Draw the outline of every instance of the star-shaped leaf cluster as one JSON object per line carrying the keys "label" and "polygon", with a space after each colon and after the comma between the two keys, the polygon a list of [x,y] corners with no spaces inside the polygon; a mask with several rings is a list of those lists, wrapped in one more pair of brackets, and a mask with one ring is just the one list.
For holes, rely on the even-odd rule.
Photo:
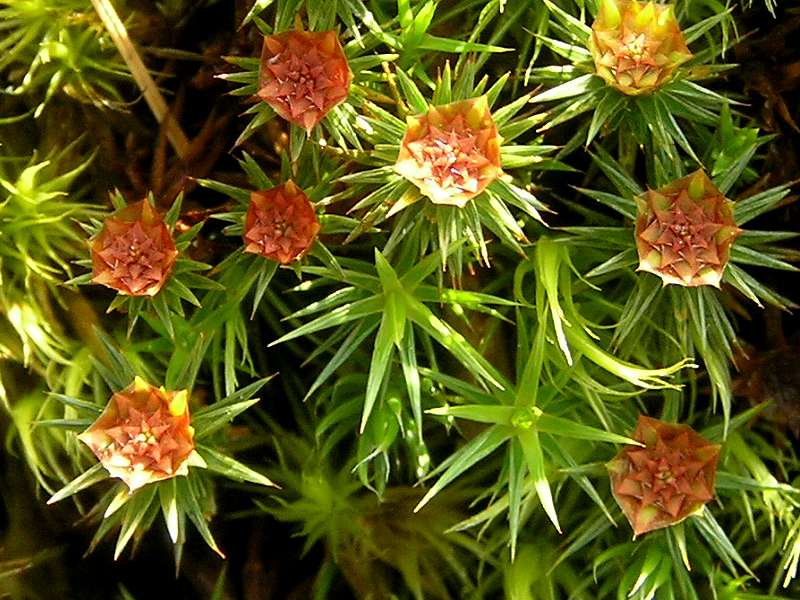
{"label": "star-shaped leaf cluster", "polygon": [[697,512],[714,497],[714,484],[720,446],[709,442],[688,426],[670,424],[640,414],[636,429],[631,437],[645,446],[626,446],[607,466],[610,473],[613,494],[637,536],[652,530],[670,526]]}
{"label": "star-shaped leaf cluster", "polygon": [[302,31],[288,31],[265,37],[261,59],[258,96],[272,107],[280,116],[310,132],[334,106],[340,103],[347,97],[353,76],[335,31],[316,32]]}

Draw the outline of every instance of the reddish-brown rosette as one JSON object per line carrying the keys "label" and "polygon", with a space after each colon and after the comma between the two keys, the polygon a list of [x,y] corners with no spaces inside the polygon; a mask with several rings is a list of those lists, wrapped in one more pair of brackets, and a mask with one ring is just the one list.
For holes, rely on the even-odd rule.
{"label": "reddish-brown rosette", "polygon": [[650,272],[662,278],[664,284],[674,284],[690,287],[705,285],[719,286],[728,261],[732,244],[741,231],[735,224],[733,213],[733,203],[724,196],[701,169],[689,176],[679,179],[658,190],[649,190],[637,198],[638,215],[635,231],[636,241],[640,264],[638,270]]}
{"label": "reddish-brown rosette", "polygon": [[304,256],[311,248],[320,229],[320,225],[313,205],[304,192],[291,181],[287,181],[285,184],[266,190],[252,192],[250,204],[245,218],[244,233],[245,252],[255,253],[283,264],[288,264]]}
{"label": "reddish-brown rosette", "polygon": [[205,467],[205,463],[195,450],[193,429],[190,424],[187,390],[167,392],[163,387],[158,388],[137,377],[129,387],[113,395],[103,412],[91,426],[78,436],[93,452],[112,477],[120,478],[128,487],[131,492],[149,483],[187,474],[189,466]]}
{"label": "reddish-brown rosette", "polygon": [[161,216],[146,198],[119,210],[105,219],[103,228],[90,244],[93,266],[93,282],[117,290],[120,294],[135,296],[154,296],[160,291],[169,278],[178,256],[178,252],[171,234]]}
{"label": "reddish-brown rosette", "polygon": [[709,442],[687,425],[676,425],[641,415],[632,438],[645,446],[627,446],[607,465],[611,481],[612,493],[631,525],[635,536],[657,529],[673,525],[696,513],[714,497],[714,487],[720,446]]}
{"label": "reddish-brown rosette", "polygon": [[502,174],[500,152],[501,139],[491,114],[486,96],[432,107],[425,114],[407,118],[407,127],[395,166],[395,171],[417,186],[434,204],[447,204],[462,207]]}
{"label": "reddish-brown rosette", "polygon": [[332,108],[347,98],[352,76],[346,57],[335,31],[318,32],[302,31],[288,31],[264,37],[261,59],[258,96],[275,110],[278,115],[310,132]]}

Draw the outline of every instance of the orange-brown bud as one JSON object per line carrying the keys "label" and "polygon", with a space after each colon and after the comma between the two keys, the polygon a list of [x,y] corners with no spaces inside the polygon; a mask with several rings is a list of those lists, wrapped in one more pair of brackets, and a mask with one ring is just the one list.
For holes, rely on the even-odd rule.
{"label": "orange-brown bud", "polygon": [[245,218],[244,233],[245,252],[255,253],[283,264],[287,264],[302,257],[312,247],[320,228],[314,207],[304,192],[291,181],[287,181],[285,184],[266,190],[252,192],[250,204]]}
{"label": "orange-brown bud", "polygon": [[120,294],[135,296],[155,296],[167,281],[175,264],[178,254],[172,235],[160,215],[146,198],[117,211],[106,219],[103,227],[91,244],[93,268],[93,282],[117,290]]}
{"label": "orange-brown bud", "polygon": [[462,207],[502,174],[500,152],[501,139],[489,109],[487,98],[483,96],[473,99],[455,102],[440,106],[432,106],[426,114],[407,118],[407,127],[395,166],[395,171],[413,183],[435,204],[447,204]]}
{"label": "orange-brown bud", "polygon": [[640,415],[636,429],[631,437],[645,446],[627,446],[607,465],[611,481],[612,493],[633,528],[635,536],[657,529],[673,525],[696,513],[714,497],[714,486],[720,446],[709,442],[687,425],[677,425]]}
{"label": "orange-brown bud", "polygon": [[352,77],[344,52],[335,32],[289,31],[265,37],[261,58],[258,96],[273,108],[280,116],[310,132],[332,108],[347,98]]}
{"label": "orange-brown bud", "polygon": [[205,463],[195,450],[188,405],[188,394],[186,390],[167,392],[163,387],[157,388],[137,377],[129,387],[114,394],[98,419],[86,430],[78,436],[93,452],[112,477],[120,478],[128,487],[131,492],[149,483],[187,474],[189,466],[205,467]]}
{"label": "orange-brown bud", "polygon": [[732,244],[741,231],[735,224],[733,214],[733,203],[724,196],[701,169],[689,176],[679,179],[658,190],[649,190],[637,198],[638,214],[635,231],[637,248],[640,261],[639,270],[650,272],[660,276],[665,284],[676,284],[689,287],[708,285],[719,287],[728,260]]}
{"label": "orange-brown bud", "polygon": [[593,24],[589,47],[594,58],[597,74],[610,85],[627,95],[648,94],[670,80],[677,67],[692,57],[674,14],[674,6],[633,0],[601,0],[598,14]]}

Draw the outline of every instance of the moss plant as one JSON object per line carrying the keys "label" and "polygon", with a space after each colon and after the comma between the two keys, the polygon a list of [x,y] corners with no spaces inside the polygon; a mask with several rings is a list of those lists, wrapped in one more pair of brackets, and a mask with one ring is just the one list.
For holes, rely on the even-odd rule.
{"label": "moss plant", "polygon": [[276,0],[222,1],[0,0],[0,435],[0,598],[213,598],[608,600],[767,600],[800,598],[800,461],[796,452],[800,388],[795,370],[799,345],[797,185],[800,161],[797,9],[780,0],[462,0]]}

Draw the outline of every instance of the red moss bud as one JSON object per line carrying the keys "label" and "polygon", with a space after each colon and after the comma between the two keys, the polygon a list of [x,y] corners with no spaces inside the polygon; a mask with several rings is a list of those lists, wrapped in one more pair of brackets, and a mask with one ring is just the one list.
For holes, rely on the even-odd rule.
{"label": "red moss bud", "polygon": [[395,171],[413,183],[435,204],[448,204],[462,207],[502,174],[500,154],[501,139],[489,109],[486,97],[482,97],[431,107],[426,114],[408,118],[406,131],[395,166]]}
{"label": "red moss bud", "polygon": [[291,181],[287,181],[285,184],[266,190],[252,192],[250,204],[245,218],[244,233],[245,252],[255,253],[283,264],[287,264],[302,257],[313,245],[320,228],[314,207],[304,192]]}
{"label": "red moss bud", "polygon": [[594,58],[597,74],[610,85],[627,95],[637,95],[651,92],[670,80],[677,67],[692,57],[674,14],[674,7],[670,5],[638,2],[634,0],[601,0],[597,17],[592,26],[590,49]]}
{"label": "red moss bud", "polygon": [[159,292],[168,279],[178,256],[178,252],[171,234],[161,216],[147,200],[142,200],[117,211],[105,220],[103,228],[92,242],[93,282],[117,290],[120,294],[135,296],[154,296]]}
{"label": "red moss bud", "polygon": [[679,179],[658,190],[649,190],[637,198],[638,214],[635,231],[637,248],[640,261],[639,270],[650,272],[660,276],[665,284],[675,284],[690,287],[705,285],[719,286],[728,261],[732,244],[741,231],[735,224],[733,214],[733,203],[720,192],[701,169],[689,176]]}
{"label": "red moss bud", "polygon": [[189,466],[205,467],[205,463],[195,450],[188,406],[188,394],[186,390],[167,392],[163,387],[157,388],[137,377],[129,387],[113,395],[100,417],[86,430],[78,436],[93,452],[112,477],[120,478],[128,487],[131,492],[149,483],[187,474]]}
{"label": "red moss bud", "polygon": [[335,32],[288,31],[270,36],[265,36],[261,58],[258,96],[273,108],[280,116],[310,132],[333,107],[346,99],[352,79],[352,74],[341,45]]}
{"label": "red moss bud", "polygon": [[626,446],[608,465],[613,495],[633,528],[635,536],[657,529],[673,525],[696,513],[714,497],[714,485],[720,450],[720,446],[709,442],[688,426],[672,424],[641,415],[632,438],[645,446]]}

